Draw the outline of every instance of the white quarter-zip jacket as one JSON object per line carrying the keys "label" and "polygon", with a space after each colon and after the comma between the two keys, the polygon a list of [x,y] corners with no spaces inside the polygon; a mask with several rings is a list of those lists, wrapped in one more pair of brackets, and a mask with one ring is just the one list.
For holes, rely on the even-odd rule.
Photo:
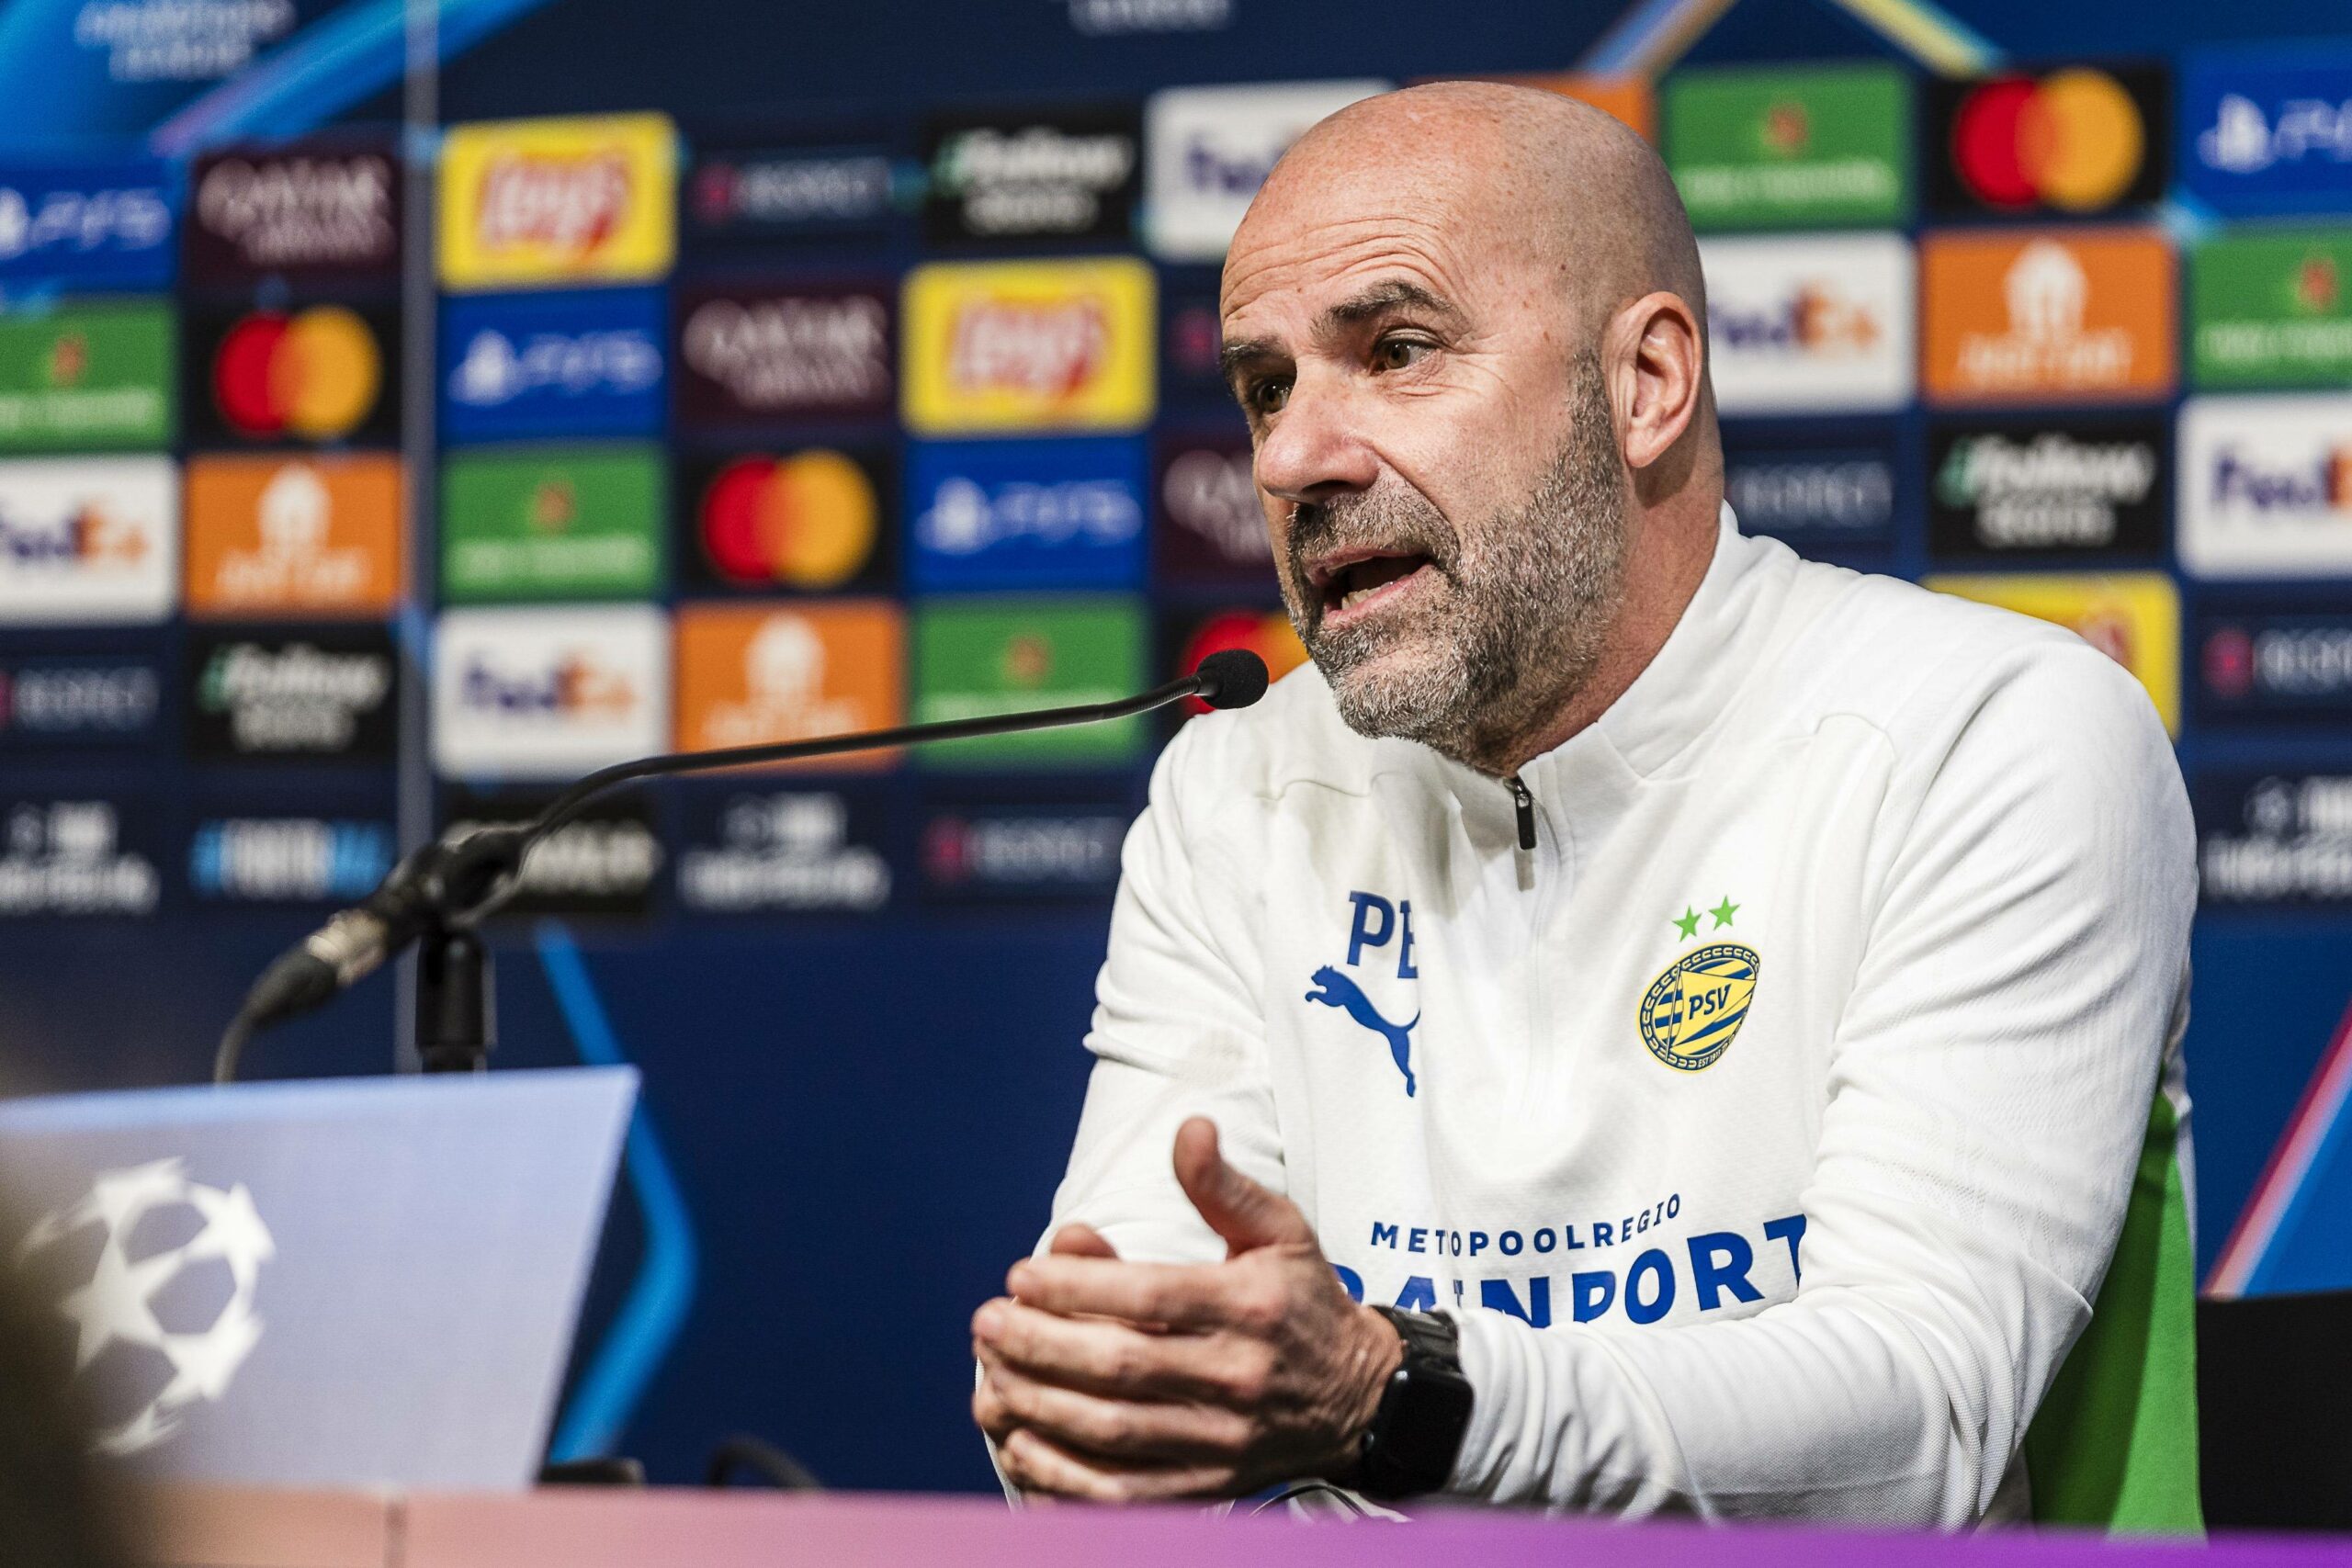
{"label": "white quarter-zip jacket", "polygon": [[1225,1253],[1172,1180],[1172,1133],[1192,1113],[1216,1121],[1228,1159],[1300,1204],[1347,1287],[1363,1301],[1452,1313],[1476,1404],[1450,1488],[1464,1496],[1584,1509],[1962,1524],[2023,1512],[2025,1427],[2093,1312],[2159,1092],[2184,1116],[2177,1064],[2194,880],[2191,825],[2177,764],[2151,702],[2124,671],[2066,630],[1801,558],[1778,543],[1742,536],[1727,507],[1706,576],[1661,652],[1598,722],[1521,771],[1521,792],[1412,743],[1352,734],[1310,665],[1250,710],[1193,720],[1164,752],[1130,838],[1088,1046],[1097,1059],[1053,1224],[1087,1221],[1130,1259],[1208,1260]]}

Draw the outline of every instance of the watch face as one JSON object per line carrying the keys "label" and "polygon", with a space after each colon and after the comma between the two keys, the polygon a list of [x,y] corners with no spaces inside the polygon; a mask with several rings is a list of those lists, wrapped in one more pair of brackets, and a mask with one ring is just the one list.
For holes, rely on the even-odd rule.
{"label": "watch face", "polygon": [[1357,1488],[1374,1498],[1402,1498],[1442,1490],[1449,1481],[1474,1405],[1474,1392],[1460,1366],[1457,1328],[1443,1316],[1382,1309],[1403,1340],[1405,1355],[1385,1391],[1367,1437]]}

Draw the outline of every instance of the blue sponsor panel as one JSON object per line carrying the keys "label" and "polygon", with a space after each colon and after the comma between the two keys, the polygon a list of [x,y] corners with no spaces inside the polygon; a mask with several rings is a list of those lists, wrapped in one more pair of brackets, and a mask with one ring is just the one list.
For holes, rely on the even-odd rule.
{"label": "blue sponsor panel", "polygon": [[2190,52],[2179,77],[2178,164],[2183,183],[2194,196],[2226,215],[2339,210],[2352,207],[2352,45]]}
{"label": "blue sponsor panel", "polygon": [[2190,794],[2198,837],[2200,903],[2205,909],[2294,908],[2343,909],[2352,906],[2352,762],[2334,765],[2198,771],[2192,777]]}
{"label": "blue sponsor panel", "polygon": [[10,166],[0,170],[0,286],[55,283],[81,291],[161,288],[170,285],[176,266],[175,226],[184,186],[182,176],[162,159],[129,159]]}
{"label": "blue sponsor panel", "polygon": [[322,790],[316,782],[265,787],[243,778],[232,784],[217,782],[198,793],[185,864],[189,896],[198,906],[259,909],[346,905],[366,897],[389,872],[397,855],[397,833],[390,781],[356,784]]}
{"label": "blue sponsor panel", "polygon": [[901,899],[904,889],[895,861],[894,797],[886,783],[790,773],[744,773],[721,780],[684,780],[672,788],[681,826],[673,867],[676,908],[686,914],[714,919],[869,916],[885,913]]}
{"label": "blue sponsor panel", "polygon": [[1900,530],[1907,530],[1914,488],[1905,482],[1903,442],[1892,420],[1852,420],[1831,425],[1734,421],[1724,423],[1725,493],[1744,533],[1780,538],[1804,556],[1844,563],[1883,566]]}
{"label": "blue sponsor panel", "polygon": [[662,428],[667,377],[664,345],[667,329],[663,292],[657,288],[544,291],[523,295],[452,297],[443,302],[440,322],[440,412],[443,434],[453,443],[543,437],[657,434]]}
{"label": "blue sponsor panel", "polygon": [[918,589],[935,591],[1065,587],[1111,588],[1140,585],[1145,554],[1146,457],[1142,438],[1106,438],[916,443],[910,447],[908,496],[912,581]]}
{"label": "blue sponsor panel", "polygon": [[2334,604],[2304,594],[2284,601],[2205,596],[2194,611],[2188,654],[2192,715],[2199,724],[2295,723],[2338,725],[2352,723],[2352,614],[2338,598]]}
{"label": "blue sponsor panel", "polygon": [[165,854],[164,802],[152,792],[110,787],[84,787],[79,780],[50,786],[0,789],[0,919],[148,919],[164,908]]}
{"label": "blue sponsor panel", "polygon": [[1093,784],[1067,778],[1001,778],[934,784],[923,792],[917,857],[922,896],[926,903],[946,907],[1108,900],[1118,886],[1121,849],[1127,830],[1141,807],[1139,780],[1109,777]]}

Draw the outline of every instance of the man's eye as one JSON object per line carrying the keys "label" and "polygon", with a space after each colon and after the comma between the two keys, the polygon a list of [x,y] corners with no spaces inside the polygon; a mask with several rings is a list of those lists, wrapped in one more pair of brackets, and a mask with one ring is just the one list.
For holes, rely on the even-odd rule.
{"label": "man's eye", "polygon": [[1250,411],[1261,415],[1278,412],[1285,405],[1291,388],[1291,382],[1285,378],[1269,378],[1253,384],[1249,389],[1246,400]]}
{"label": "man's eye", "polygon": [[1381,340],[1374,348],[1373,357],[1374,369],[1382,371],[1391,371],[1408,368],[1430,352],[1432,345],[1421,340],[1400,337],[1388,337]]}

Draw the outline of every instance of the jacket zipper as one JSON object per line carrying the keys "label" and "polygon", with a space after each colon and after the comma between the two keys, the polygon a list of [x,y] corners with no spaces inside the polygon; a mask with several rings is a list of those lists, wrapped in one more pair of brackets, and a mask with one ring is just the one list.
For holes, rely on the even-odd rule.
{"label": "jacket zipper", "polygon": [[1537,846],[1534,804],[1532,795],[1519,776],[1515,773],[1506,777],[1505,782],[1512,795],[1516,817],[1518,842],[1521,851],[1533,852]]}

